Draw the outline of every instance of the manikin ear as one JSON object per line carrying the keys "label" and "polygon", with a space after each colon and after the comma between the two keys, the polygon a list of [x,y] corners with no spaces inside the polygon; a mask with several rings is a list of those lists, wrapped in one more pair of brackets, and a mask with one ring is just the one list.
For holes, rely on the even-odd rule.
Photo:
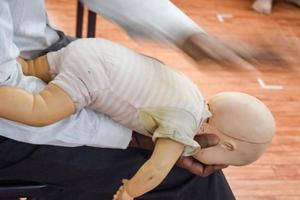
{"label": "manikin ear", "polygon": [[236,147],[232,142],[226,141],[221,141],[219,144],[221,147],[222,148],[229,151],[233,151],[237,148]]}

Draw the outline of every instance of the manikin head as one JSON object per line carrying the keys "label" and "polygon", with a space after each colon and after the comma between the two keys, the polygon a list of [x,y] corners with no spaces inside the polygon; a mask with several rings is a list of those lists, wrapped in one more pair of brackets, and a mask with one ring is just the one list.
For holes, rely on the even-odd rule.
{"label": "manikin head", "polygon": [[212,97],[208,103],[209,109],[212,115],[202,127],[202,132],[207,133],[215,133],[220,139],[219,145],[209,148],[200,150],[194,157],[202,162],[206,164],[218,164],[235,165],[237,166],[250,164],[259,158],[264,152],[271,141],[275,133],[275,121],[270,111],[261,101],[254,97],[247,94],[236,92],[222,92]]}

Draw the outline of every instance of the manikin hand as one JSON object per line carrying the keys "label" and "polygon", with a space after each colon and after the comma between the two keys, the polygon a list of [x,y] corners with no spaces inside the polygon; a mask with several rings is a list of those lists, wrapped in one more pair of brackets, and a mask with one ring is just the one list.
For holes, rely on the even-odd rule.
{"label": "manikin hand", "polygon": [[275,61],[277,62],[278,60],[282,62],[284,60],[277,54],[269,49],[258,50],[254,48],[242,43],[232,42],[228,44],[224,44],[216,38],[212,37],[205,33],[197,33],[190,36],[182,46],[181,49],[195,60],[198,61],[204,58],[209,58],[217,61],[222,64],[226,64],[231,67],[235,67],[238,69],[246,70],[253,69],[252,63],[257,63],[261,62],[263,63]]}
{"label": "manikin hand", "polygon": [[133,199],[127,192],[124,185],[125,185],[128,180],[122,180],[123,185],[121,186],[120,187],[116,193],[113,197],[113,200],[133,200]]}
{"label": "manikin hand", "polygon": [[[205,177],[211,174],[217,170],[219,170],[228,167],[225,165],[205,165],[199,162],[192,157],[181,157],[177,162],[177,166],[178,166],[189,171],[194,174],[203,177]],[[149,150],[153,150],[154,146],[154,144],[151,139],[151,138],[144,136],[138,133],[133,132],[133,135],[132,140],[130,144],[131,147],[141,148]],[[217,145],[219,141],[219,139],[216,135],[212,134],[203,134],[195,136],[195,140],[201,145],[201,148],[206,148]]]}

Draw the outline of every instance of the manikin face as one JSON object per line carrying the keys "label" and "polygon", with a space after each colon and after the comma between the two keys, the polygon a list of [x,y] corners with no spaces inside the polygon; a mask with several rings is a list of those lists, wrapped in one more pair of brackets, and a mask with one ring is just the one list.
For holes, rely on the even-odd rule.
{"label": "manikin face", "polygon": [[219,130],[214,126],[213,119],[212,119],[207,123],[203,124],[203,133],[213,133],[219,137],[220,141],[218,145],[212,147],[199,150],[199,152],[192,156],[201,162],[206,164],[211,165],[219,164],[240,166],[249,164],[253,162],[259,158],[265,150],[269,144],[261,144],[251,143],[239,140],[229,136],[225,133]]}

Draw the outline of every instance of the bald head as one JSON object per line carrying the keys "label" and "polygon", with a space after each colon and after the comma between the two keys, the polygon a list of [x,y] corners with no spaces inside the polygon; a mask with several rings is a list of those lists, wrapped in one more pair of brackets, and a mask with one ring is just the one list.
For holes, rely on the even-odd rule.
{"label": "bald head", "polygon": [[212,115],[208,122],[203,124],[204,132],[216,134],[220,139],[219,145],[209,148],[200,150],[194,157],[204,163],[209,164],[245,165],[252,163],[260,157],[265,151],[275,134],[275,121],[270,111],[261,101],[254,97],[247,94],[236,92],[222,92],[212,97],[208,103],[210,111]]}
{"label": "bald head", "polygon": [[274,135],[275,131],[275,122],[273,117],[269,109],[261,101],[254,97],[244,93],[234,92],[222,92],[212,97],[208,102],[210,110],[213,115],[212,120],[216,128],[221,131],[228,136],[247,142],[254,143],[269,143],[272,139]]}

